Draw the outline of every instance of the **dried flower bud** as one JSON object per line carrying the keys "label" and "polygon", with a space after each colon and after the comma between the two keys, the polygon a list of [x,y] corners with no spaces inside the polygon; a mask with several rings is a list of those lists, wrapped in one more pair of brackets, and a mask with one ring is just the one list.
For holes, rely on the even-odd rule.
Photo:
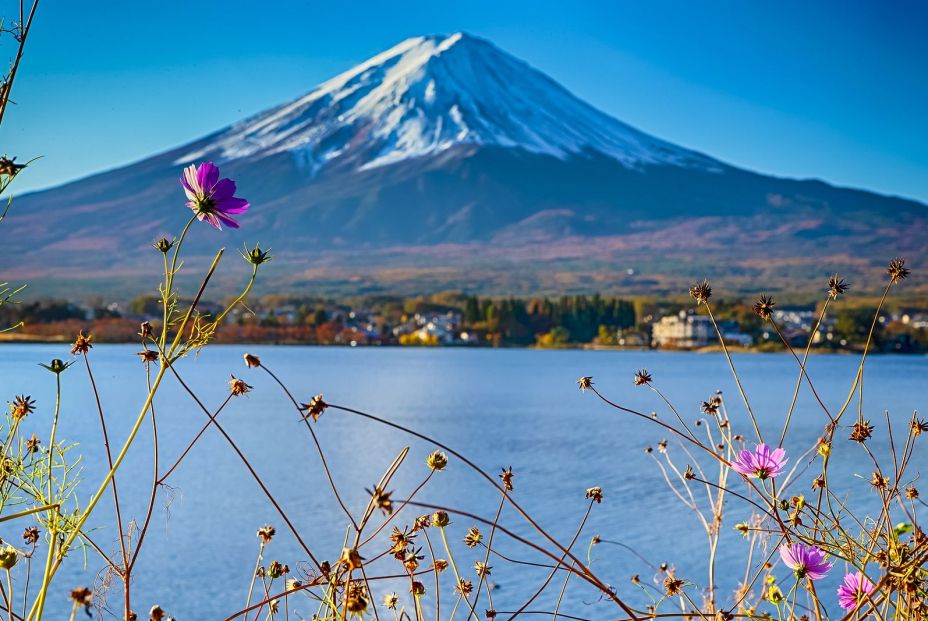
{"label": "dried flower bud", "polygon": [[300,403],[300,410],[306,412],[307,417],[312,417],[314,421],[318,421],[319,418],[324,412],[328,406],[328,404],[324,402],[322,392],[312,398],[308,404],[304,403]]}
{"label": "dried flower bud", "polygon": [[242,380],[231,375],[229,382],[230,389],[232,396],[238,396],[245,395],[253,388]]}
{"label": "dried flower bud", "polygon": [[276,534],[276,530],[272,526],[268,525],[264,525],[263,527],[259,528],[257,532],[257,536],[261,539],[262,544],[266,544],[270,542]]}
{"label": "dried flower bud", "polygon": [[769,319],[773,313],[773,309],[776,304],[771,297],[763,294],[753,306],[754,313],[764,320]]}
{"label": "dried flower bud", "polygon": [[0,569],[9,570],[15,566],[18,560],[18,551],[13,547],[9,545],[6,545],[2,548],[0,548]]}
{"label": "dried flower bud", "polygon": [[260,367],[261,365],[260,359],[256,356],[248,353],[244,354],[244,360],[247,368],[253,368]]}
{"label": "dried flower bud", "polygon": [[665,579],[664,584],[665,592],[668,597],[672,597],[678,595],[682,591],[683,585],[683,580],[670,576],[669,576]]}
{"label": "dried flower bud", "polygon": [[485,562],[477,560],[479,561],[475,561],[474,566],[475,572],[478,577],[485,577],[491,575],[492,567],[488,566]]}
{"label": "dried flower bud", "polygon": [[850,439],[859,443],[863,443],[872,436],[872,434],[874,427],[870,425],[868,420],[866,421],[861,421],[854,423],[852,432],[850,436]]}
{"label": "dried flower bud", "polygon": [[170,240],[164,237],[153,243],[153,247],[164,254],[168,253],[174,245],[174,240]]}
{"label": "dried flower bud", "polygon": [[253,249],[249,249],[246,244],[245,251],[240,253],[247,262],[255,266],[260,265],[271,260],[269,255],[270,249],[262,251],[257,243]]}
{"label": "dried flower bud", "polygon": [[149,350],[147,348],[137,353],[142,363],[149,364],[158,361],[159,357],[159,352],[155,350]]}
{"label": "dried flower bud", "polygon": [[363,559],[356,548],[344,548],[339,563],[347,566],[349,570],[353,570],[361,568],[363,563]]}
{"label": "dried flower bud", "polygon": [[417,581],[413,581],[411,584],[410,591],[415,597],[420,597],[424,595],[426,591],[425,592],[425,587],[421,582]]}
{"label": "dried flower bud", "polygon": [[23,540],[26,545],[32,545],[36,543],[39,539],[40,533],[38,527],[26,527],[22,536]]}
{"label": "dried flower bud", "polygon": [[437,511],[432,514],[432,525],[439,528],[444,528],[450,524],[450,519],[448,513],[444,511]]}
{"label": "dried flower bud", "polygon": [[398,602],[398,597],[396,593],[390,593],[384,596],[383,603],[384,606],[389,609],[394,610],[396,609]]}
{"label": "dried flower bud", "polygon": [[464,542],[467,547],[472,548],[476,547],[480,543],[482,539],[482,535],[479,529],[475,526],[470,528],[464,538]]}
{"label": "dried flower bud", "polygon": [[39,363],[41,364],[38,365],[53,373],[59,375],[72,365],[74,361],[65,362],[59,359],[53,359],[48,365]]}
{"label": "dried flower bud", "polygon": [[11,412],[11,416],[16,420],[20,420],[35,410],[35,401],[30,396],[22,395],[17,395],[10,404]]}
{"label": "dried flower bud", "polygon": [[840,279],[836,273],[834,276],[830,278],[828,286],[828,293],[831,298],[835,299],[840,295],[845,293],[851,286],[842,279]]}
{"label": "dried flower bud", "polygon": [[70,599],[78,606],[89,607],[92,602],[93,593],[88,587],[81,587],[75,589],[70,592]]}
{"label": "dried flower bud", "polygon": [[638,386],[649,384],[652,382],[652,377],[650,373],[645,369],[641,369],[636,372],[633,380],[635,385]]}
{"label": "dried flower bud", "polygon": [[138,334],[143,341],[152,337],[153,331],[151,323],[147,321],[145,321],[140,324],[140,330]]}
{"label": "dried flower bud", "polygon": [[39,451],[40,446],[41,442],[39,438],[33,433],[30,438],[26,441],[26,445],[27,451],[31,453],[35,453]]}
{"label": "dried flower bud", "polygon": [[905,259],[896,258],[891,260],[888,266],[887,271],[890,276],[892,283],[896,283],[907,277],[910,273],[909,269],[905,267]]}
{"label": "dried flower bud", "polygon": [[513,492],[512,479],[514,475],[511,466],[507,469],[503,469],[499,476],[502,481],[504,489],[508,492]]}

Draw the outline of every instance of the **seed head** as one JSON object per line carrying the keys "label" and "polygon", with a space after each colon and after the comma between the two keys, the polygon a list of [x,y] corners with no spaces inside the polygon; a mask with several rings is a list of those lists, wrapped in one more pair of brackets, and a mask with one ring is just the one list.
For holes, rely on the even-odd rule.
{"label": "seed head", "polygon": [[911,425],[911,429],[913,437],[917,437],[923,433],[928,432],[928,421],[915,418],[912,419]]}
{"label": "seed head", "polygon": [[464,542],[467,547],[472,548],[476,547],[482,539],[482,535],[480,531],[477,527],[471,527],[468,531],[464,538]]}
{"label": "seed head", "polygon": [[15,161],[17,157],[9,158],[5,156],[0,157],[0,175],[14,177],[21,170],[26,167],[26,164],[17,164]]}
{"label": "seed head", "polygon": [[70,350],[72,355],[86,354],[92,346],[91,341],[93,336],[84,334],[81,330]]}
{"label": "seed head", "polygon": [[398,595],[394,592],[385,595],[383,600],[383,604],[387,609],[395,610],[398,603]]}
{"label": "seed head", "polygon": [[576,382],[582,392],[590,389],[593,385],[592,376],[583,376]]}
{"label": "seed head", "polygon": [[7,544],[0,549],[0,569],[9,570],[15,566],[18,560],[18,553],[15,548]]}
{"label": "seed head", "polygon": [[348,585],[345,597],[346,607],[349,612],[360,615],[367,609],[368,603],[367,591],[363,582],[353,582]]}
{"label": "seed head", "polygon": [[854,423],[852,432],[849,439],[859,443],[863,443],[872,436],[872,434],[874,427],[870,425],[868,420],[866,421],[859,421]]}
{"label": "seed head", "polygon": [[373,490],[367,490],[372,497],[372,505],[381,510],[385,516],[389,516],[393,514],[392,498],[391,500],[392,491],[386,491],[379,487],[375,486]]}
{"label": "seed head", "polygon": [[30,438],[26,442],[26,448],[30,453],[34,453],[38,452],[41,442],[39,438],[33,433]]}
{"label": "seed head", "polygon": [[597,487],[592,487],[586,490],[585,497],[597,503],[601,503],[603,499],[603,492],[600,486],[595,486]]}
{"label": "seed head", "polygon": [[312,417],[314,421],[318,421],[319,417],[323,414],[328,405],[328,404],[324,402],[322,392],[312,398],[308,404],[301,404],[300,409],[306,412],[307,416]]}
{"label": "seed head", "polygon": [[245,395],[253,388],[242,380],[233,376],[230,377],[229,384],[232,396],[238,396]]}
{"label": "seed head", "polygon": [[265,525],[257,530],[257,535],[263,544],[271,542],[276,533],[275,528],[270,525]]}
{"label": "seed head", "polygon": [[142,363],[149,364],[158,361],[159,357],[159,352],[155,350],[149,350],[147,348],[137,353]]}
{"label": "seed head", "polygon": [[670,576],[669,576],[665,579],[664,584],[665,592],[668,597],[672,597],[678,595],[682,590],[683,584],[683,580]]}
{"label": "seed head", "polygon": [[886,490],[889,484],[889,479],[878,472],[872,472],[870,484],[875,488],[881,490]]}
{"label": "seed head", "polygon": [[246,367],[251,368],[256,367],[260,367],[261,365],[260,359],[256,356],[248,353],[244,354],[244,359]]}
{"label": "seed head", "polygon": [[919,493],[918,489],[912,486],[906,488],[905,494],[907,499],[914,500],[919,498]]}
{"label": "seed head", "polygon": [[424,595],[426,591],[424,586],[422,582],[416,581],[411,582],[410,592],[416,597],[420,597]]}
{"label": "seed head", "polygon": [[429,468],[434,471],[442,471],[448,466],[448,459],[446,455],[440,451],[436,450],[429,455],[426,460],[426,463]]}
{"label": "seed head", "polygon": [[289,573],[289,568],[287,565],[283,564],[276,560],[274,560],[269,564],[267,574],[270,578],[275,579],[279,578],[285,574]]}
{"label": "seed head", "polygon": [[763,295],[753,304],[753,309],[756,314],[763,319],[769,319],[772,315],[774,307],[776,304],[770,296]]}
{"label": "seed head", "polygon": [[836,273],[834,276],[830,278],[828,286],[828,294],[833,299],[837,299],[838,296],[845,293],[850,288],[850,284],[846,283],[844,279],[839,278]]}
{"label": "seed head", "polygon": [[449,564],[448,560],[442,559],[436,559],[433,564],[435,571],[439,574],[443,572],[448,568]]}
{"label": "seed head", "polygon": [[80,606],[89,607],[92,601],[93,593],[88,587],[81,587],[75,589],[70,592],[70,598],[76,605]]}
{"label": "seed head", "polygon": [[38,528],[33,526],[25,528],[22,537],[26,545],[31,545],[37,543],[40,535]]}
{"label": "seed head", "polygon": [[432,514],[432,525],[439,528],[444,528],[450,524],[450,519],[448,513],[444,511],[437,511]]}
{"label": "seed head", "polygon": [[504,489],[508,492],[513,492],[512,479],[514,475],[511,466],[507,469],[503,469],[499,476],[503,484]]}
{"label": "seed head", "polygon": [[459,593],[466,598],[471,594],[473,590],[473,586],[472,581],[461,578],[458,582],[457,586],[455,587],[455,591]]}
{"label": "seed head", "polygon": [[691,287],[689,292],[691,297],[699,304],[703,303],[707,303],[711,296],[712,292],[711,288],[707,280],[702,281],[704,282],[697,282]]}
{"label": "seed head", "polygon": [[138,334],[142,340],[145,340],[151,338],[153,332],[151,322],[145,321],[140,324],[140,330]]}
{"label": "seed head", "polygon": [[35,401],[29,396],[23,395],[19,395],[10,403],[11,415],[15,420],[20,420],[35,410]]}
{"label": "seed head", "polygon": [[488,566],[485,562],[479,561],[475,561],[474,568],[476,573],[478,577],[483,577],[491,575],[492,567]]}
{"label": "seed head", "polygon": [[347,566],[351,571],[362,567],[363,559],[356,548],[344,548],[339,563]]}
{"label": "seed head", "polygon": [[692,480],[695,478],[695,474],[691,466],[689,465],[688,464],[683,474],[684,478],[687,480]]}
{"label": "seed head", "polygon": [[635,385],[638,386],[649,384],[653,381],[650,373],[645,369],[641,369],[636,372],[633,380]]}
{"label": "seed head", "polygon": [[905,259],[895,258],[889,262],[887,270],[893,284],[905,279],[910,274],[910,270],[905,267]]}

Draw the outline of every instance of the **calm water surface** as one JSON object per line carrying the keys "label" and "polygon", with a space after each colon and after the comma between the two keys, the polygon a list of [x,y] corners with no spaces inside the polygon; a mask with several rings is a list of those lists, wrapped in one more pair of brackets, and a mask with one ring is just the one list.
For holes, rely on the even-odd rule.
{"label": "calm water surface", "polygon": [[[569,541],[585,510],[584,489],[599,484],[606,500],[595,507],[577,549],[584,555],[591,535],[631,546],[655,565],[667,561],[695,583],[706,584],[705,537],[692,513],[675,499],[645,448],[667,437],[658,427],[610,409],[591,394],[580,394],[574,381],[582,375],[592,375],[598,387],[617,402],[669,418],[669,412],[651,391],[631,385],[634,371],[645,367],[687,420],[696,420],[700,402],[719,388],[726,394],[737,429],[749,436],[751,429],[722,356],[686,353],[370,348],[366,349],[215,346],[182,363],[183,374],[208,406],[215,409],[227,395],[230,372],[245,379],[255,388],[247,398],[234,399],[219,419],[260,473],[318,557],[335,561],[341,549],[346,521],[333,500],[311,442],[289,402],[262,371],[243,368],[242,353],[255,352],[304,402],[320,391],[330,401],[378,414],[449,443],[490,472],[512,465],[518,501],[557,537]],[[257,550],[256,528],[268,522],[279,532],[266,554],[297,569],[306,558],[221,435],[211,428],[171,478],[169,504],[162,495],[134,577],[134,608],[143,613],[156,601],[180,619],[221,619],[242,606]],[[368,498],[366,493],[400,449],[411,445],[410,457],[392,486],[401,499],[426,475],[423,459],[432,447],[394,430],[330,410],[315,426],[347,505],[359,515]],[[864,415],[877,421],[887,409],[900,434],[913,410],[925,410],[927,357],[874,356],[867,362]],[[145,394],[145,376],[134,346],[95,346],[91,358],[109,423],[112,444],[120,446],[135,419]],[[67,355],[67,346],[0,346],[0,397],[31,393],[41,408],[27,419],[27,430],[47,440],[54,396],[54,377],[36,364]],[[106,470],[96,410],[82,363],[65,372],[59,437],[79,443],[86,485],[80,499],[85,502]],[[784,355],[740,355],[734,359],[764,431],[777,436],[796,381],[795,361]],[[163,462],[171,462],[207,419],[170,377],[155,401]],[[455,460],[420,496],[423,501],[452,506],[492,518],[499,496],[478,477]],[[117,478],[128,518],[143,519],[152,475],[151,433],[146,424]],[[642,606],[648,599],[628,583],[634,573],[648,581],[654,570],[623,547],[603,544],[592,551],[594,571]],[[848,392],[858,361],[853,356],[813,356],[809,370],[825,403],[837,409]],[[494,602],[497,610],[514,610],[546,576],[546,569],[516,568],[496,558]],[[836,455],[836,467],[853,501],[867,507],[875,500],[866,483],[872,467],[850,442]],[[57,579],[51,601],[55,614],[64,614],[68,589],[93,582],[101,568],[98,556],[73,554]],[[787,449],[795,458],[821,433],[825,415],[804,389]],[[615,608],[578,586],[569,592],[563,611],[594,619],[614,617]],[[719,581],[730,586],[739,580],[746,544],[734,533],[725,540],[719,555]],[[108,495],[92,518],[94,540],[110,551],[119,546],[110,527],[112,508]],[[562,582],[557,579],[532,609],[551,610]],[[502,522],[522,536],[533,533],[513,511],[506,511]],[[728,526],[748,516],[744,506],[732,501],[725,512]],[[18,542],[24,525],[0,524],[1,538]],[[309,617],[316,609],[305,598],[291,599],[291,608]],[[456,517],[449,532],[458,542],[472,522]],[[459,545],[458,563],[469,568],[479,555]],[[505,545],[505,551],[532,562],[542,560],[525,549]],[[918,448],[913,468],[925,466],[924,449]],[[885,449],[885,433],[879,430],[873,446]],[[797,483],[796,491],[808,490],[808,472]],[[690,461],[671,445],[681,468]],[[388,588],[374,590],[378,601]]]}

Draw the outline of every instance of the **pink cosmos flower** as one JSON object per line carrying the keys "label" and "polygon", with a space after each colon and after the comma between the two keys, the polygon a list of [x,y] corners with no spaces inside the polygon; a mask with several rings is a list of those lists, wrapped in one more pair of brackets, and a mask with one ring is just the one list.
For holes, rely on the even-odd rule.
{"label": "pink cosmos flower", "polygon": [[242,214],[251,206],[247,200],[235,197],[236,185],[230,178],[219,179],[219,168],[211,162],[203,162],[198,167],[191,165],[184,169],[184,173],[180,180],[188,199],[187,206],[193,210],[198,220],[205,220],[221,231],[223,223],[232,228],[239,228],[239,224],[229,214]]}
{"label": "pink cosmos flower", "polygon": [[864,602],[869,594],[873,593],[875,586],[863,573],[858,571],[858,572],[847,574],[844,579],[844,584],[838,587],[837,592],[839,603],[842,608],[847,611],[853,611]]}
{"label": "pink cosmos flower", "polygon": [[824,552],[816,546],[806,546],[802,543],[784,544],[779,547],[780,555],[785,565],[793,570],[798,578],[806,577],[810,580],[818,580],[824,578],[834,565],[826,561]]}
{"label": "pink cosmos flower", "polygon": [[782,473],[786,461],[784,449],[778,448],[771,451],[767,445],[762,443],[758,445],[754,452],[743,450],[732,464],[733,469],[745,476],[763,480],[769,477],[775,477]]}

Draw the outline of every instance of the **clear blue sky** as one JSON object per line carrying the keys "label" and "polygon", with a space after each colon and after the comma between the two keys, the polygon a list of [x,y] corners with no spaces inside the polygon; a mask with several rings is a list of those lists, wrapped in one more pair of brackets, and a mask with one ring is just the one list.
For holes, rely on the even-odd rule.
{"label": "clear blue sky", "polygon": [[928,3],[917,0],[872,1],[621,1],[475,0],[443,2],[240,2],[236,1],[84,2],[42,0],[33,35],[0,139],[0,150],[23,158],[44,155],[21,180],[20,190],[54,184],[141,158],[198,137],[255,112],[305,93],[318,83],[411,35],[464,31],[486,38],[544,71],[595,106],[647,132],[747,168],[787,176],[808,177],[928,200]]}

